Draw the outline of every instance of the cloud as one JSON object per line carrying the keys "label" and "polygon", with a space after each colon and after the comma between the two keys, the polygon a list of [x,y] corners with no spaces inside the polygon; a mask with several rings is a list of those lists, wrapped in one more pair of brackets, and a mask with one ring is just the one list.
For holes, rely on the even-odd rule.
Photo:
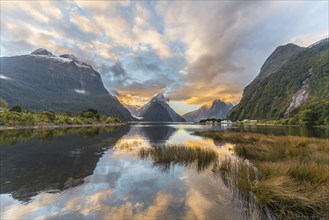
{"label": "cloud", "polygon": [[249,1],[245,2],[211,1],[202,2],[168,1],[151,2],[147,1],[76,1],[61,2],[54,1],[1,1],[1,56],[29,53],[40,47],[45,47],[56,54],[71,53],[90,63],[101,73],[106,88],[112,93],[118,95],[121,101],[141,104],[145,102],[159,90],[164,89],[172,101],[180,101],[190,104],[206,104],[217,98],[237,103],[241,97],[243,88],[255,77],[264,61],[277,46],[291,42],[305,46],[328,36],[328,2],[286,1],[282,2],[270,1]]}
{"label": "cloud", "polygon": [[[185,54],[188,62],[185,68],[187,83],[177,90],[173,97],[177,100],[185,100],[189,103],[200,104],[219,98],[229,101],[238,102],[243,89],[258,73],[260,67],[267,57],[277,46],[291,42],[297,42],[300,36],[307,39],[309,32],[313,33],[317,30],[322,30],[323,33],[311,38],[318,40],[326,36],[328,24],[328,12],[324,9],[328,7],[328,3],[318,2],[261,2],[257,1],[239,2],[232,2],[213,1],[209,2],[196,2],[192,4],[188,2],[176,2],[172,3],[164,2],[158,5],[158,10],[162,13],[165,23],[165,33],[169,39],[176,40],[181,39],[186,46]],[[314,19],[317,11],[323,11],[321,20]],[[313,31],[305,31],[306,25]],[[290,9],[288,14],[286,8]]]}
{"label": "cloud", "polygon": [[123,77],[127,75],[126,71],[123,68],[121,64],[121,62],[117,62],[116,64],[111,67],[111,72],[113,73],[114,77]]}

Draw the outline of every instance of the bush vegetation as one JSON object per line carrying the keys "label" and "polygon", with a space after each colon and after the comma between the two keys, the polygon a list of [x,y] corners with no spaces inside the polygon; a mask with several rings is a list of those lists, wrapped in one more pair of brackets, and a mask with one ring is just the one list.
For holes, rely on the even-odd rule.
{"label": "bush vegetation", "polygon": [[4,110],[6,111],[0,113],[0,126],[22,126],[45,125],[73,125],[96,124],[100,124],[121,123],[120,119],[114,117],[102,116],[96,110],[92,109],[88,109],[75,116],[70,112],[66,111],[61,114],[57,114],[51,110],[38,112],[26,110],[22,110],[22,108],[18,106],[13,106],[10,111]]}
{"label": "bush vegetation", "polygon": [[329,99],[324,99],[320,101],[308,102],[306,103],[300,107],[297,108],[284,117],[279,119],[273,120],[259,120],[258,119],[256,123],[253,124],[264,124],[285,125],[289,125],[308,126],[306,127],[313,126],[329,126]]}
{"label": "bush vegetation", "polygon": [[[326,40],[310,48],[304,49],[278,65],[277,69],[267,72],[261,72],[261,75],[266,75],[267,77],[261,77],[257,78],[249,85],[245,88],[243,96],[239,104],[233,108],[227,117],[232,121],[247,119],[267,119],[267,120],[284,118],[286,111],[292,100],[293,96],[303,84],[303,83],[309,76],[309,98],[308,103],[304,103],[302,111],[310,107],[312,111],[319,110],[317,114],[323,111],[324,107],[320,106],[325,102],[329,103],[329,70],[328,55],[329,49],[328,38]],[[289,119],[292,118],[289,124],[295,124],[308,125],[308,121],[304,121],[303,117],[315,117],[314,121],[317,125],[325,123],[320,117],[329,116],[321,113],[322,116],[313,115],[303,112],[307,114],[300,114],[295,117],[290,115]],[[312,73],[311,77],[309,74],[310,70]]]}

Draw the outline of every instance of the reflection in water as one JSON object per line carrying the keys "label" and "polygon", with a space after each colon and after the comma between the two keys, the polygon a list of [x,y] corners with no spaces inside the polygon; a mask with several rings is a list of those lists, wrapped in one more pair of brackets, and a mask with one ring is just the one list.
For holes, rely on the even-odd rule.
{"label": "reflection in water", "polygon": [[51,191],[61,190],[83,183],[83,178],[91,174],[95,168],[97,163],[103,152],[127,132],[129,128],[123,127],[95,128],[91,128],[42,130],[29,130],[31,131],[22,130],[23,135],[18,135],[18,137],[23,137],[25,141],[17,139],[13,142],[13,134],[19,133],[19,131],[3,131],[1,137],[1,184],[0,193],[11,193],[14,198],[24,201],[28,201],[33,196],[42,191],[46,190]]}
{"label": "reflection in water", "polygon": [[0,130],[0,143],[3,144],[16,144],[16,143],[31,139],[31,138],[35,138],[41,141],[51,141],[55,137],[59,136],[78,135],[85,138],[90,138],[96,136],[102,132],[108,132],[115,131],[121,128],[123,126],[113,126],[109,127],[85,127],[75,128],[71,128],[39,129],[32,129],[10,130]]}
{"label": "reflection in water", "polygon": [[252,188],[252,184],[256,182],[258,178],[258,174],[257,169],[246,161],[236,158],[226,158],[216,165],[212,170],[215,176],[218,176],[223,182],[232,192],[232,196],[235,206],[244,211],[247,218],[257,218],[264,217],[263,212],[264,211],[260,212],[258,207],[256,207],[256,201],[254,196],[251,192]]}
{"label": "reflection in water", "polygon": [[176,130],[174,127],[161,125],[155,125],[153,126],[143,126],[141,130],[146,138],[150,143],[163,143],[167,141],[170,137]]}
{"label": "reflection in water", "polygon": [[248,185],[242,180],[255,181],[258,173],[251,174],[252,169],[244,173],[231,166],[225,164],[223,158],[235,158],[232,152],[233,145],[219,142],[215,144],[212,140],[191,135],[195,130],[223,129],[209,125],[169,124],[162,125],[155,124],[136,125],[104,128],[87,128],[36,130],[0,131],[1,167],[0,174],[1,192],[0,199],[1,219],[10,219],[133,219],[239,219],[262,218],[254,204],[254,198],[249,194]]}
{"label": "reflection in water", "polygon": [[290,126],[279,126],[253,125],[240,125],[236,127],[232,127],[228,130],[237,131],[253,132],[257,133],[274,135],[281,136],[287,135],[298,136],[312,137],[323,138],[329,138],[329,128],[312,127]]}
{"label": "reflection in water", "polygon": [[218,160],[218,156],[215,150],[204,148],[198,147],[176,146],[161,146],[163,147],[149,148],[141,148],[138,153],[141,159],[152,159],[154,167],[159,167],[162,172],[169,172],[170,168],[176,165],[180,165],[182,166],[189,167],[195,165],[198,172],[203,171]]}

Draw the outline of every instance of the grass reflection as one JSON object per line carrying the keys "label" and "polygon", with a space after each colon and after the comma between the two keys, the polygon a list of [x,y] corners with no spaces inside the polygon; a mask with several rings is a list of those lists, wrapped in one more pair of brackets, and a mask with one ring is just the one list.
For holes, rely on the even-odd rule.
{"label": "grass reflection", "polygon": [[151,159],[154,166],[160,168],[160,170],[164,172],[169,172],[170,168],[176,165],[181,165],[187,167],[194,165],[196,166],[196,170],[199,172],[203,171],[218,161],[218,157],[217,153],[213,150],[208,148],[194,147],[182,146],[172,145],[170,146],[160,146],[152,148],[141,148],[138,153],[139,157],[142,159]]}

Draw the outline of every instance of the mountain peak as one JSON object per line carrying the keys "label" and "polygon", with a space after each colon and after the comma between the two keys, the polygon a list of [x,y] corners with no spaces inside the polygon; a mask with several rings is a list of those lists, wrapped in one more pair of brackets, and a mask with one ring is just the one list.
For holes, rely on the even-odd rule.
{"label": "mountain peak", "polygon": [[224,103],[219,99],[215,99],[213,102],[213,104],[218,103]]}
{"label": "mountain peak", "polygon": [[164,92],[160,90],[156,95],[155,94],[149,102],[134,111],[134,109],[130,109],[132,113],[136,113],[134,114],[139,117],[145,121],[168,122],[185,122],[185,119],[179,115],[170,107],[168,103],[169,99],[164,96]]}
{"label": "mountain peak", "polygon": [[227,103],[222,101],[219,99],[215,99],[210,107],[209,107],[206,105],[201,106],[198,110],[195,110],[191,112],[189,112],[183,115],[183,116],[186,120],[187,121],[197,122],[203,119],[216,118],[224,118],[232,108],[234,106],[230,103]]}
{"label": "mountain peak", "polygon": [[270,55],[266,60],[262,66],[259,75],[254,79],[263,79],[265,78],[282,66],[289,58],[300,52],[304,50],[305,48],[299,46],[292,43],[288,43],[290,44],[283,45],[276,48]]}
{"label": "mountain peak", "polygon": [[73,60],[78,60],[75,55],[71,54],[63,54],[58,57],[60,57]]}
{"label": "mountain peak", "polygon": [[157,94],[152,97],[151,101],[155,101],[168,103],[167,102],[170,100],[167,98],[165,98],[164,94],[161,90],[161,92],[158,92]]}
{"label": "mountain peak", "polygon": [[40,55],[49,56],[53,56],[53,54],[49,51],[48,50],[43,48],[40,48],[36,50],[31,53],[33,55]]}

